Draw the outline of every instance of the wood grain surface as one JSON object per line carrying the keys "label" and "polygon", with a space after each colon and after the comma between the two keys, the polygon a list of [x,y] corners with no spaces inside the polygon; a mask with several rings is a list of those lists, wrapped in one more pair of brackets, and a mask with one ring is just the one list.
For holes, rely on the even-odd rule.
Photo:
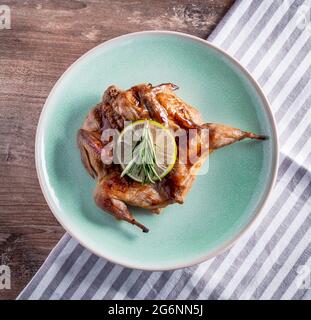
{"label": "wood grain surface", "polygon": [[64,232],[53,216],[42,195],[35,170],[34,145],[37,122],[44,103],[53,85],[70,64],[74,62],[79,56],[101,42],[126,33],[143,30],[164,29],[184,32],[206,38],[234,1],[230,0],[180,1],[101,1],[97,0],[85,1],[61,0],[39,1],[4,1],[11,9],[11,30],[0,30],[0,210],[0,264],[9,265],[12,273],[11,290],[0,290],[0,299],[14,299],[35,273]]}

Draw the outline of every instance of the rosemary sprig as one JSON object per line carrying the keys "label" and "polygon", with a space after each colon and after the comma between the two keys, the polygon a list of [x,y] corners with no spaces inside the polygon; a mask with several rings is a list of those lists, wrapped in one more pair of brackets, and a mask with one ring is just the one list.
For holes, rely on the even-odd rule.
{"label": "rosemary sprig", "polygon": [[132,159],[127,165],[121,173],[121,178],[125,175],[136,176],[142,176],[142,183],[145,184],[150,183],[154,183],[161,179],[156,169],[164,170],[166,168],[157,161],[157,157],[154,143],[152,134],[149,127],[149,122],[145,121],[141,136],[138,142],[135,146],[132,151]]}

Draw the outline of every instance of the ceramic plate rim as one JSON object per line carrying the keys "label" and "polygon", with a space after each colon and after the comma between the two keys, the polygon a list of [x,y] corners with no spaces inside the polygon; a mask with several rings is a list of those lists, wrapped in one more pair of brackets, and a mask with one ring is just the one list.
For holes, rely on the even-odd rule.
{"label": "ceramic plate rim", "polygon": [[[36,132],[35,145],[35,162],[37,174],[40,186],[45,199],[50,209],[55,217],[61,225],[69,234],[86,248],[98,256],[102,257],[111,262],[129,268],[150,271],[161,271],[174,270],[192,266],[201,263],[218,255],[228,249],[246,232],[259,216],[268,200],[276,180],[277,171],[279,159],[279,146],[277,128],[275,120],[269,103],[260,85],[239,61],[222,49],[206,40],[184,33],[172,31],[160,30],[152,30],[148,31],[143,31],[125,34],[106,41],[96,46],[85,53],[72,63],[61,76],[54,85],[45,102],[40,115]],[[108,44],[122,40],[143,36],[145,35],[171,35],[176,37],[190,39],[216,51],[225,57],[242,72],[250,82],[260,97],[261,101],[269,120],[274,138],[272,170],[272,174],[269,181],[266,185],[266,190],[262,197],[255,213],[248,223],[231,239],[225,242],[220,248],[216,249],[199,259],[195,259],[191,262],[187,263],[172,264],[164,267],[160,267],[155,265],[151,267],[133,263],[126,263],[115,260],[87,244],[76,233],[71,231],[69,226],[65,224],[62,218],[62,214],[58,210],[53,201],[50,195],[47,184],[44,177],[42,161],[43,158],[40,146],[40,139],[44,130],[43,121],[51,98],[65,76],[70,72],[73,67],[85,58]]]}

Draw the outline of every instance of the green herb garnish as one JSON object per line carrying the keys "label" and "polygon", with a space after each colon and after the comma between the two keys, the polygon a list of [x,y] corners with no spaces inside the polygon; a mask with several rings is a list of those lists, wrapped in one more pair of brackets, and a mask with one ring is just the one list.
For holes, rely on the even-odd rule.
{"label": "green herb garnish", "polygon": [[149,125],[149,121],[145,121],[143,127],[141,136],[139,140],[134,147],[132,151],[132,158],[130,162],[126,166],[122,172],[121,177],[125,175],[134,176],[142,176],[142,184],[154,183],[161,179],[157,171],[158,167],[161,171],[165,171],[165,166],[161,164],[157,161],[157,154],[155,149],[156,147],[154,143],[153,138]]}

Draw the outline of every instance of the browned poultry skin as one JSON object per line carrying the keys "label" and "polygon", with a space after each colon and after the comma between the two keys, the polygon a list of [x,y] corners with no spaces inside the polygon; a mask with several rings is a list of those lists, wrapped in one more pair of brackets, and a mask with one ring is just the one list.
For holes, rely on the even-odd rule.
{"label": "browned poultry skin", "polygon": [[[117,219],[126,221],[140,227],[144,232],[148,232],[147,228],[135,220],[127,208],[127,204],[152,210],[157,213],[163,208],[172,203],[183,203],[185,197],[194,182],[196,174],[209,154],[215,150],[246,138],[263,140],[265,137],[220,124],[204,123],[199,112],[194,108],[182,101],[174,92],[178,87],[170,83],[158,85],[154,87],[150,84],[137,85],[126,91],[122,91],[115,86],[108,87],[103,96],[102,102],[92,109],[78,132],[77,139],[82,161],[87,171],[97,182],[94,195],[95,201],[98,206],[114,215]],[[179,160],[184,155],[183,163],[177,160],[172,171],[160,181],[154,184],[142,184],[133,180],[127,176],[121,177],[121,167],[117,164],[104,164],[101,159],[101,152],[107,142],[102,142],[100,138],[104,129],[112,128],[121,131],[124,127],[125,121],[135,121],[142,119],[152,119],[173,130],[176,134],[183,129],[183,133],[188,136],[188,148],[184,149],[179,144]],[[209,143],[203,143],[203,134],[198,134],[198,140],[190,138],[190,129],[208,129]],[[189,161],[192,155],[200,154],[195,161]]]}

